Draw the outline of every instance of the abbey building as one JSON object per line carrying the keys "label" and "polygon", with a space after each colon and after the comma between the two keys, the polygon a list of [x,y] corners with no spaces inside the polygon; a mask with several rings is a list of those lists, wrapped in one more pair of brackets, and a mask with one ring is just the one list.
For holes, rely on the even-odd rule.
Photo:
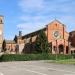
{"label": "abbey building", "polygon": [[66,26],[57,20],[55,20],[53,21],[46,26],[46,27],[42,29],[29,34],[22,36],[18,39],[19,43],[23,43],[20,41],[23,41],[24,45],[24,49],[22,50],[26,53],[30,53],[30,52],[35,50],[35,42],[38,35],[41,30],[43,30],[45,33],[47,37],[48,41],[49,44],[52,50],[51,49],[52,53],[53,54],[57,54],[55,53],[60,54],[69,54],[70,53],[69,48],[69,41],[68,40],[69,34],[66,30]]}
{"label": "abbey building", "polygon": [[[75,53],[75,42],[74,44],[75,39],[74,41],[75,31],[70,32],[70,33],[66,31],[66,25],[65,25],[59,21],[57,20],[55,20],[50,23],[46,25],[47,26],[39,30],[26,35],[22,35],[21,31],[20,33],[19,31],[19,35],[15,36],[14,40],[6,40],[6,45],[7,53],[33,53],[31,52],[35,51],[35,42],[37,37],[41,30],[43,30],[45,33],[47,37],[49,45],[50,45],[51,50],[52,54],[70,54]],[[3,22],[3,16],[0,16],[0,49],[1,49],[3,41],[3,25],[4,27]]]}

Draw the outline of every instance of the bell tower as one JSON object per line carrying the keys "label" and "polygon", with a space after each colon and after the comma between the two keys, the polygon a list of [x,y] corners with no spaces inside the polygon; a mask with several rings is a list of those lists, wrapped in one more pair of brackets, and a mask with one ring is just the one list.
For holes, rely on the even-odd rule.
{"label": "bell tower", "polygon": [[4,25],[3,20],[3,16],[0,15],[0,52],[2,48],[3,38],[3,23]]}

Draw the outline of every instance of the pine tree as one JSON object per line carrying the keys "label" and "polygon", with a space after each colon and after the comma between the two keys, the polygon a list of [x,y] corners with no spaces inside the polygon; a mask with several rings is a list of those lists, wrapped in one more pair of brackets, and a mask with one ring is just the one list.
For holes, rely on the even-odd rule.
{"label": "pine tree", "polygon": [[46,35],[43,30],[41,30],[36,40],[35,47],[35,48],[38,54],[39,53],[48,53],[49,49],[48,39],[47,39]]}

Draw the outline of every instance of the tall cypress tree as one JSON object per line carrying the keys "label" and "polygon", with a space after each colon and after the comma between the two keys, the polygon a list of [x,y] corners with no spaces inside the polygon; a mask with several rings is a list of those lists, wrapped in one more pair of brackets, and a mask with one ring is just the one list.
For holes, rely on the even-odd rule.
{"label": "tall cypress tree", "polygon": [[6,42],[7,41],[3,40],[2,49],[3,52],[7,51],[6,50]]}
{"label": "tall cypress tree", "polygon": [[17,44],[17,35],[15,35],[14,40]]}
{"label": "tall cypress tree", "polygon": [[48,53],[49,49],[49,47],[48,40],[44,31],[42,30],[41,30],[36,40],[35,47],[35,48],[38,54],[39,53]]}

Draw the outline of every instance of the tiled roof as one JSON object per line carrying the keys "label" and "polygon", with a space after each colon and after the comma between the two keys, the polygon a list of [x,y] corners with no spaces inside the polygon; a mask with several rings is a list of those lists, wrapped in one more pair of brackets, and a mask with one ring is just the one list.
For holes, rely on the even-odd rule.
{"label": "tiled roof", "polygon": [[61,24],[61,25],[66,27],[67,26],[58,20],[56,19],[51,22],[47,24],[47,25],[51,24],[56,21],[57,22]]}
{"label": "tiled roof", "polygon": [[75,33],[75,31],[70,31],[72,32],[68,32],[71,33]]}
{"label": "tiled roof", "polygon": [[23,36],[22,35],[22,39],[27,38],[31,36],[31,37],[38,34],[41,30],[46,30],[46,27],[44,28],[31,33],[27,34]]}

